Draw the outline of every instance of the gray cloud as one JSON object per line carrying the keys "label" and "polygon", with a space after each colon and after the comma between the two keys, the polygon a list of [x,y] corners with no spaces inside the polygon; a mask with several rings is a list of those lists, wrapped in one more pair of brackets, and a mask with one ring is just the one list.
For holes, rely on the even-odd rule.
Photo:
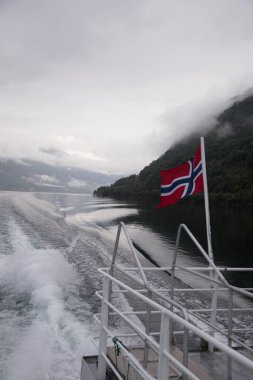
{"label": "gray cloud", "polygon": [[55,156],[65,156],[66,154],[66,153],[62,151],[52,147],[47,147],[49,148],[39,148],[39,150],[40,152]]}
{"label": "gray cloud", "polygon": [[226,138],[227,137],[233,134],[234,132],[233,133],[233,128],[231,124],[229,123],[225,123],[225,124],[220,127],[220,128],[216,130],[217,137],[220,139]]}
{"label": "gray cloud", "polygon": [[43,0],[10,0],[0,2],[0,147],[1,157],[30,158],[38,159],[51,163],[70,164],[93,170],[122,172],[126,174],[138,170],[162,153],[171,144],[194,128],[208,127],[214,120],[216,113],[228,104],[231,96],[238,94],[253,83],[253,3],[245,0],[205,0],[183,1],[162,0],[154,1],[94,0]]}
{"label": "gray cloud", "polygon": [[156,128],[147,138],[147,142],[159,155],[159,152],[164,151],[176,141],[181,139],[188,135],[193,131],[201,131],[206,132],[217,124],[217,118],[221,112],[232,104],[234,100],[230,98],[218,96],[214,93],[209,93],[207,97],[198,101],[184,104],[176,107],[160,115],[159,128]]}

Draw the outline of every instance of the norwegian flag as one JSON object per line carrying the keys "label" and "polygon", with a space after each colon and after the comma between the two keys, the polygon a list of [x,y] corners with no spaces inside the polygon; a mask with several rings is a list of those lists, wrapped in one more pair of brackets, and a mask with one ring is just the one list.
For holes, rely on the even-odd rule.
{"label": "norwegian flag", "polygon": [[187,162],[175,168],[160,171],[161,179],[161,187],[160,204],[156,207],[160,208],[168,206],[177,202],[181,199],[190,195],[200,192],[204,192],[203,176],[201,156],[201,146],[199,146],[194,156],[193,160]]}

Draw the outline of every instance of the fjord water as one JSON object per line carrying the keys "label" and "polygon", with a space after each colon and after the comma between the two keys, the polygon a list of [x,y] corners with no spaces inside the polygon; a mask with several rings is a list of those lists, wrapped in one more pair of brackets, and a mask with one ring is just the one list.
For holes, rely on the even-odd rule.
{"label": "fjord water", "polygon": [[[81,355],[89,350],[91,338],[98,334],[98,327],[93,318],[94,313],[98,312],[100,302],[95,296],[95,291],[101,288],[101,279],[96,269],[109,264],[119,221],[124,221],[127,225],[131,237],[147,258],[160,265],[170,265],[175,241],[177,228],[180,223],[184,222],[205,247],[205,223],[203,207],[192,203],[185,205],[176,205],[163,210],[157,210],[154,204],[123,202],[83,195],[72,195],[39,193],[35,194],[28,193],[2,192],[0,196],[1,219],[0,226],[0,380],[36,380],[79,379]],[[249,210],[216,207],[211,209],[211,215],[215,263],[234,266],[253,266],[253,259],[251,254],[253,243],[251,231],[252,217]],[[179,259],[182,264],[198,264],[202,261],[191,243],[184,237],[180,246]],[[253,286],[251,276],[240,275],[229,278],[233,283],[245,286]],[[123,242],[120,248],[119,260],[127,264],[130,260],[129,252]],[[127,308],[127,301],[122,298],[118,300]],[[188,282],[190,278],[186,276],[182,279]]]}

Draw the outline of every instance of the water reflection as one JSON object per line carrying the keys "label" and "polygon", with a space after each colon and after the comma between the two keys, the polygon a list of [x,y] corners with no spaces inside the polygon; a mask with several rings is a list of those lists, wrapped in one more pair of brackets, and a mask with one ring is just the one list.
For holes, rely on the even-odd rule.
{"label": "water reflection", "polygon": [[[206,231],[204,205],[198,204],[191,200],[186,203],[173,205],[164,209],[156,209],[156,202],[136,202],[116,201],[109,198],[102,198],[78,195],[48,194],[39,194],[39,198],[50,199],[60,209],[64,211],[66,222],[77,224],[89,223],[96,224],[108,230],[115,238],[118,222],[123,221],[127,224],[131,236],[135,243],[139,246],[160,265],[166,266],[170,265],[175,243],[179,223],[185,223],[204,248],[206,250]],[[253,257],[251,253],[253,246],[253,237],[251,230],[253,219],[251,210],[244,208],[217,206],[210,206],[214,258],[217,265],[242,267],[243,266],[253,267]],[[196,248],[187,236],[183,234],[180,246],[179,255],[181,262],[186,265],[201,265],[203,260]],[[244,273],[233,273],[229,278],[232,283],[247,287],[253,286],[252,275]]]}
{"label": "water reflection", "polygon": [[[215,262],[217,265],[238,267],[253,267],[253,255],[251,254],[253,246],[253,236],[251,230],[253,219],[251,210],[245,208],[212,206],[210,212],[211,216],[212,236],[213,249]],[[180,223],[185,223],[206,250],[206,231],[204,206],[190,202],[183,204],[177,204],[164,209],[156,209],[154,204],[143,202],[139,204],[139,213],[134,219],[129,215],[127,223],[143,226],[147,226],[161,236],[166,238],[167,242],[174,246],[178,227]],[[186,235],[182,235],[181,247],[183,254],[188,256],[196,262],[201,259],[196,249],[193,244]],[[240,273],[233,273],[229,278],[232,283],[239,284],[246,287],[253,286],[252,274]]]}

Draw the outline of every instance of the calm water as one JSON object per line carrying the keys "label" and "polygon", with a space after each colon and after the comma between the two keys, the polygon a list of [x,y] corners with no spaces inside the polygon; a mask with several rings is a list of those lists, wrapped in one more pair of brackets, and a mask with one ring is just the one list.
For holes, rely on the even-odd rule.
{"label": "calm water", "polygon": [[[98,327],[92,315],[99,310],[99,303],[94,294],[97,289],[101,288],[101,279],[96,269],[109,264],[119,221],[124,221],[134,242],[159,265],[170,265],[178,224],[184,221],[205,247],[205,224],[203,208],[195,205],[178,205],[162,210],[156,210],[154,204],[137,204],[122,202],[82,195],[39,194],[21,193],[0,193],[1,218],[0,225],[0,380],[49,380],[79,379],[81,355],[89,349],[90,338],[97,334]],[[214,208],[211,212],[214,254],[216,263],[224,265],[243,266],[247,265],[253,267],[252,249],[253,243],[251,231],[252,217],[250,210]],[[183,264],[200,264],[200,258],[191,243],[185,237],[180,247],[179,261]],[[246,286],[253,286],[251,276],[233,275],[232,282]],[[123,240],[119,254],[119,261],[128,264],[130,259],[126,245]],[[127,309],[129,303],[121,297],[118,301]],[[185,276],[184,281],[190,280]]]}
{"label": "calm water", "polygon": [[[228,207],[212,206],[210,210],[212,237],[213,252],[216,265],[222,265],[234,267],[249,267],[253,268],[253,236],[252,232],[253,220],[252,208]],[[203,247],[207,250],[204,206],[199,204],[195,204],[190,202],[187,204],[177,204],[164,209],[156,209],[153,203],[144,203],[137,206],[138,210],[138,214],[134,216],[129,215],[125,220],[132,227],[137,229],[140,227],[147,228],[158,235],[169,246],[165,249],[169,249],[173,248],[175,243],[178,227],[181,223],[185,223]],[[198,262],[201,258],[194,247],[184,233],[182,237],[181,252],[183,256]],[[234,273],[229,278],[232,283],[239,286],[253,287],[253,279],[251,274]],[[160,243],[156,249],[160,250]],[[155,254],[151,252],[150,253],[152,257]],[[164,256],[165,261],[167,256]]]}

